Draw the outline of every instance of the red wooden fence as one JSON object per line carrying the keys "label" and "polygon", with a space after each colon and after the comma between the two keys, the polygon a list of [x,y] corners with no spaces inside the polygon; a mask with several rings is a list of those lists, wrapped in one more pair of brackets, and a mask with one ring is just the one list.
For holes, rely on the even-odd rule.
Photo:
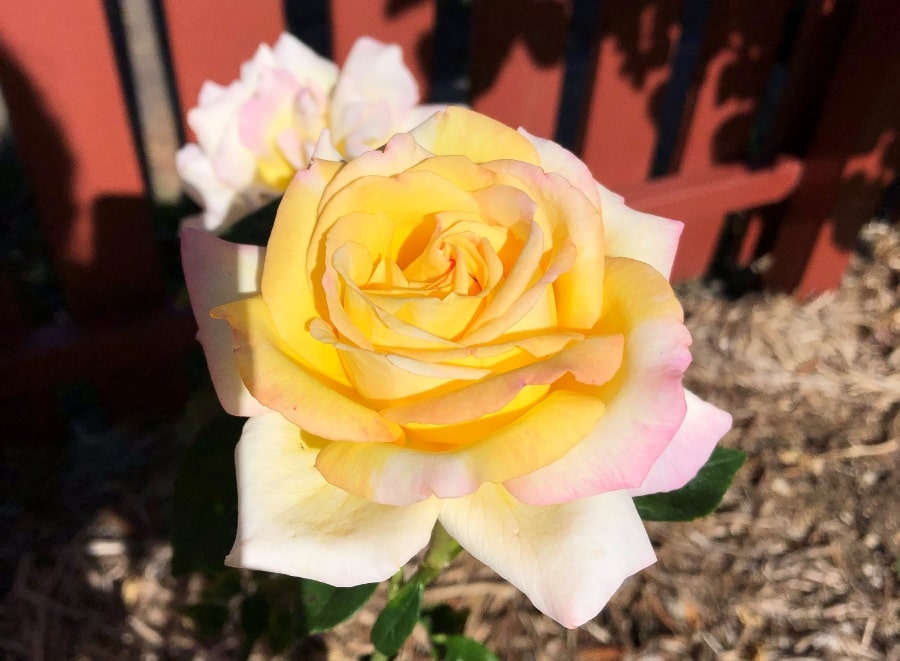
{"label": "red wooden fence", "polygon": [[[476,0],[470,14],[471,105],[504,121],[552,138],[562,118],[578,125],[575,148],[599,179],[640,209],[686,221],[674,278],[697,277],[708,270],[728,213],[743,212],[747,231],[735,252],[738,267],[766,252],[772,260],[767,285],[804,294],[835,286],[849,256],[856,229],[877,210],[887,184],[897,176],[900,127],[900,15],[893,0],[762,0],[751,4],[702,0],[604,0],[593,25],[572,25],[588,0]],[[110,406],[127,410],[184,393],[177,358],[192,344],[193,322],[166,294],[160,266],[160,237],[154,234],[138,151],[103,3],[81,0],[40,3],[0,0],[0,84],[49,254],[66,301],[62,321],[36,327],[20,312],[15,293],[23,286],[0,273],[0,416],[15,413],[37,431],[52,417],[52,392],[58,385],[78,379],[90,379]],[[282,0],[159,0],[182,114],[194,103],[203,78],[229,82],[260,41],[273,42],[285,25]],[[400,44],[425,95],[431,86],[429,57],[445,46],[435,38],[440,12],[436,0],[332,2],[330,8],[334,60],[342,62],[354,39],[363,33]],[[580,105],[562,104],[564,86],[575,79],[569,46],[576,28],[592,40]]]}

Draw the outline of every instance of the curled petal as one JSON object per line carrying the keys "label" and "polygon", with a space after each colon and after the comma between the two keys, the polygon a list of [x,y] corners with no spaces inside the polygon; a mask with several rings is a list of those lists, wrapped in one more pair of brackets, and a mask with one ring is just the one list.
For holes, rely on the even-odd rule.
{"label": "curled petal", "polygon": [[499,485],[485,484],[475,494],[445,502],[439,520],[449,533],[470,553],[526,594],[538,609],[564,626],[571,628],[579,626],[595,616],[627,577],[655,562],[654,552],[631,498],[626,492],[615,492],[586,498],[565,504],[537,507],[520,503]]}
{"label": "curled petal", "polygon": [[275,412],[249,419],[236,450],[239,503],[238,531],[234,547],[226,559],[227,565],[277,572],[316,580],[340,587],[382,581],[391,576],[427,543],[441,504],[434,499],[403,508],[381,505],[356,497],[328,484],[315,469],[316,450],[305,446],[300,430]]}
{"label": "curled petal", "polygon": [[255,293],[259,289],[260,273],[265,250],[256,246],[232,244],[203,231],[187,229],[181,233],[183,267],[193,312],[199,328],[198,337],[203,347],[216,393],[224,409],[232,415],[243,416],[257,415],[267,410],[251,395],[242,382],[232,353],[231,330],[225,322],[210,317],[210,310],[237,297]]}
{"label": "curled petal", "polygon": [[635,496],[670,491],[681,488],[691,480],[708,460],[716,444],[731,427],[732,419],[730,414],[697,397],[694,393],[685,390],[687,409],[685,419],[670,443],[655,463],[639,488],[631,490],[631,494]]}

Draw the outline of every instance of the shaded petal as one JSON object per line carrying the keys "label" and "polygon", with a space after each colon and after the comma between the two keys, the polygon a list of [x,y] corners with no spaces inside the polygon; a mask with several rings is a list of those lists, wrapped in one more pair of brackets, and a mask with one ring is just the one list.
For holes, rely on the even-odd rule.
{"label": "shaded petal", "polygon": [[237,298],[258,291],[261,267],[265,252],[261,247],[230,243],[206,232],[186,228],[181,234],[182,261],[192,309],[199,328],[198,337],[203,347],[213,384],[222,406],[228,413],[238,416],[253,416],[268,410],[251,395],[242,382],[232,352],[231,330],[226,322],[210,317],[210,310]]}
{"label": "shaded petal", "polygon": [[[473,493],[482,483],[504,481],[546,465],[565,454],[591,431],[603,415],[604,405],[598,398],[575,392],[561,390],[552,392],[543,400],[510,423],[484,435],[484,428],[490,429],[491,420],[481,420],[461,425],[460,445],[480,436],[478,441],[456,450],[441,453],[410,449],[398,443],[329,443],[317,457],[317,468],[329,482],[347,491],[376,502],[398,505],[405,505],[436,496],[440,498],[453,498]],[[447,434],[448,427],[439,427],[440,433]]]}
{"label": "shaded petal", "polygon": [[626,578],[655,562],[654,552],[631,498],[625,491],[590,497],[561,505],[534,507],[518,502],[499,485],[487,484],[470,496],[445,502],[439,520],[446,529],[469,553],[499,574],[528,596],[537,609],[566,627],[574,628],[593,618],[604,606]]}
{"label": "shaded petal", "polygon": [[505,485],[519,500],[536,505],[558,503],[606,492],[639,487],[684,420],[686,408],[682,379],[690,360],[690,335],[683,324],[681,309],[666,280],[648,264],[624,258],[609,258],[605,275],[604,312],[601,319],[604,333],[622,333],[625,337],[625,356],[623,367],[611,381],[595,391],[607,404],[606,413],[592,432],[562,459],[532,473],[512,480]]}
{"label": "shaded petal", "polygon": [[391,576],[427,544],[441,504],[434,499],[403,508],[381,505],[358,498],[328,484],[315,469],[316,450],[305,447],[299,429],[274,412],[248,420],[236,450],[239,499],[238,539],[226,560],[227,565],[275,572],[312,579],[340,587],[383,581]]}
{"label": "shaded petal", "polygon": [[[290,421],[305,431],[327,439],[352,441],[385,442],[397,440],[401,433],[399,427],[358,401],[358,395],[353,390],[323,378],[308,366],[316,360],[314,356],[296,354],[280,339],[262,297],[256,296],[216,308],[214,315],[226,318],[233,331],[232,342],[234,356],[242,379],[252,394],[266,406],[281,413]],[[313,341],[319,346],[318,351],[334,352],[333,346]]]}
{"label": "shaded petal", "polygon": [[630,491],[633,496],[670,491],[681,488],[691,480],[708,460],[717,443],[731,427],[732,421],[731,415],[696,396],[693,392],[685,390],[687,412],[684,421],[672,440],[655,463],[639,488]]}

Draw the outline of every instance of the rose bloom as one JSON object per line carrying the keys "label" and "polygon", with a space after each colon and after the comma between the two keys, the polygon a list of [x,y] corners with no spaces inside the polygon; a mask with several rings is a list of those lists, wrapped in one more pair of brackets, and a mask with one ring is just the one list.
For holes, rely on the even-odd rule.
{"label": "rose bloom", "polygon": [[691,359],[683,312],[667,280],[682,224],[631,210],[618,196],[595,183],[584,163],[556,144],[511,129],[472,111],[452,107],[347,164],[317,159],[294,177],[280,206],[267,248],[231,244],[203,232],[184,233],[183,254],[189,290],[214,384],[226,410],[249,417],[236,450],[239,493],[239,534],[226,563],[347,586],[387,579],[426,544],[436,520],[470,553],[526,593],[538,609],[569,628],[595,616],[625,578],[655,561],[654,553],[631,496],[680,488],[697,473],[731,423],[730,416],[683,389],[682,376]]}
{"label": "rose bloom", "polygon": [[419,89],[410,71],[404,66],[401,49],[364,36],[355,42],[340,73],[335,63],[321,57],[290,34],[282,34],[273,48],[263,43],[252,59],[242,65],[239,79],[224,87],[208,80],[202,85],[197,106],[187,113],[187,123],[197,136],[197,143],[186,144],[176,155],[176,167],[190,196],[205,209],[192,225],[220,233],[234,221],[282,194],[295,172],[306,167],[314,154],[334,160],[354,157],[381,145],[394,133],[411,129],[440,107],[418,105]]}

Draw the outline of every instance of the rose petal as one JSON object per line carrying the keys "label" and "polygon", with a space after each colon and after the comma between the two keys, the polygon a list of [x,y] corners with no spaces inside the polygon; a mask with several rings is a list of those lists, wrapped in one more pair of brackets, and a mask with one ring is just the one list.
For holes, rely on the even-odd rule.
{"label": "rose petal", "polygon": [[[233,352],[242,380],[254,396],[266,406],[281,413],[286,418],[305,431],[327,439],[352,441],[387,442],[396,440],[401,434],[399,427],[383,418],[376,412],[359,402],[359,395],[344,385],[330,381],[310,367],[320,361],[315,355],[294,353],[280,338],[265,303],[259,295],[215,308],[214,314],[227,320],[232,329]],[[334,347],[311,340],[318,346],[318,352],[335,352]]]}
{"label": "rose petal", "polygon": [[654,552],[631,498],[626,492],[615,492],[591,497],[560,505],[536,507],[519,503],[499,485],[487,484],[470,496],[445,502],[439,520],[449,533],[470,553],[526,594],[539,610],[566,627],[573,628],[585,623],[599,612],[626,578],[655,562]]}
{"label": "rose petal", "polygon": [[275,572],[316,580],[340,587],[381,581],[390,577],[427,543],[441,504],[434,499],[403,508],[380,505],[355,497],[328,484],[314,468],[316,450],[305,447],[300,430],[275,412],[249,419],[236,450],[239,497],[238,533],[234,547],[226,560],[227,565]]}
{"label": "rose petal", "polygon": [[670,443],[655,463],[639,488],[630,490],[633,496],[670,491],[681,488],[691,480],[708,460],[717,443],[731,427],[732,419],[730,414],[697,397],[694,393],[685,390],[687,409],[685,419]]}
{"label": "rose petal", "polygon": [[[505,481],[551,463],[566,453],[591,431],[603,415],[604,405],[598,398],[574,392],[560,390],[553,392],[522,415],[496,430],[490,420],[482,419],[463,424],[458,444],[469,443],[460,449],[442,453],[409,449],[398,443],[379,444],[334,442],[323,448],[317,459],[317,467],[325,479],[339,488],[376,502],[395,505],[405,505],[436,496],[440,498],[455,498],[474,492],[482,483]],[[452,429],[443,427],[438,429],[443,435]],[[407,435],[412,438],[412,431],[407,429]]]}
{"label": "rose petal", "polygon": [[428,398],[412,404],[393,406],[381,411],[386,418],[402,425],[412,422],[427,424],[452,424],[475,419],[502,409],[526,386],[540,384],[547,385],[555,383],[565,374],[571,374],[578,382],[599,385],[609,380],[619,368],[622,360],[623,336],[600,336],[586,339],[575,343],[546,359],[489,377],[450,393]]}
{"label": "rose petal", "polygon": [[308,169],[298,172],[280,203],[270,238],[262,279],[261,292],[277,329],[277,333],[293,351],[304,356],[308,364],[327,378],[346,385],[347,381],[338,356],[330,347],[323,351],[323,346],[312,338],[309,332],[309,325],[312,320],[323,315],[327,309],[320,286],[309,279],[305,257],[314,231],[318,206],[323,189],[341,168],[341,164],[328,161],[314,160]]}
{"label": "rose petal", "polygon": [[605,233],[605,251],[608,256],[625,257],[641,261],[651,265],[668,279],[670,275],[683,225],[680,221],[671,220],[632,209],[612,195],[604,195],[602,210]]}
{"label": "rose petal", "polygon": [[336,145],[346,143],[348,156],[354,157],[360,155],[367,148],[376,148],[385,142],[394,132],[399,122],[419,100],[418,84],[403,62],[401,48],[396,45],[387,45],[368,37],[361,37],[354,44],[348,56],[334,89],[330,111],[330,124]]}
{"label": "rose petal", "polygon": [[526,138],[507,126],[486,116],[461,107],[451,106],[444,111],[436,113],[410,132],[418,144],[437,155],[462,155],[477,163],[483,163],[499,159],[510,159],[540,166],[540,158],[536,150]]}
{"label": "rose petal", "polygon": [[335,63],[320,56],[298,39],[289,33],[281,33],[272,50],[275,62],[292,73],[297,81],[306,84],[313,84],[327,94],[335,84],[339,70]]}
{"label": "rose petal", "polygon": [[231,330],[225,322],[210,317],[210,310],[240,296],[258,292],[261,267],[265,252],[261,247],[229,243],[203,231],[186,229],[181,234],[182,261],[192,308],[199,327],[198,338],[202,344],[217,395],[224,409],[232,415],[241,416],[257,415],[267,410],[248,391],[241,380],[231,349]]}
{"label": "rose petal", "polygon": [[601,198],[593,177],[588,168],[578,157],[555,142],[532,135],[525,129],[521,127],[517,131],[527,138],[539,153],[541,161],[541,166],[545,171],[558,173],[583,193],[597,208],[601,208]]}
{"label": "rose petal", "polygon": [[690,361],[690,336],[683,324],[681,308],[665,279],[649,265],[624,258],[612,258],[606,261],[604,310],[598,331],[624,334],[626,343],[624,365],[613,380],[595,391],[608,405],[606,413],[595,429],[566,456],[552,464],[506,483],[507,489],[521,501],[537,505],[558,503],[606,492],[639,487],[682,423],[687,412],[681,378]]}

